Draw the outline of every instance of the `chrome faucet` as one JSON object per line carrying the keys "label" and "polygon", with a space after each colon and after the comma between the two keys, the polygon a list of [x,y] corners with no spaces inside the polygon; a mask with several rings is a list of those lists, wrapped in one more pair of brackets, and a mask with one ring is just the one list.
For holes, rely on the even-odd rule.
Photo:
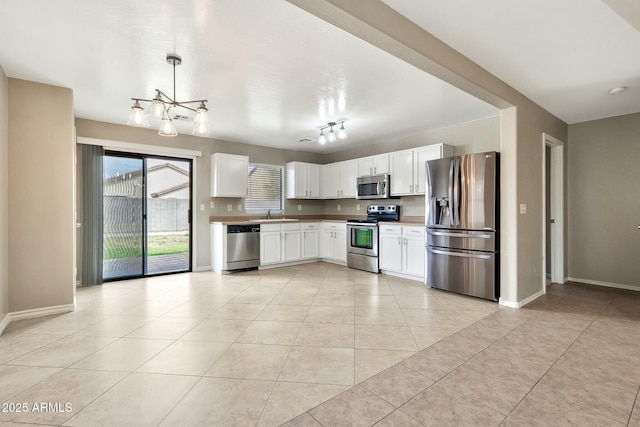
{"label": "chrome faucet", "polygon": [[267,219],[271,219],[271,210],[268,210],[267,213]]}

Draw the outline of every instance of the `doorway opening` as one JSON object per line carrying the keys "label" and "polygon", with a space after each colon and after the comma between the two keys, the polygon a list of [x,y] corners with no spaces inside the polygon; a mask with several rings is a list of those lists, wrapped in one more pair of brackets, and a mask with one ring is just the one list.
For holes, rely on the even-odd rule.
{"label": "doorway opening", "polygon": [[103,198],[103,278],[107,281],[191,271],[192,231],[191,210],[192,188],[192,160],[112,151],[106,151],[104,157]]}
{"label": "doorway opening", "polygon": [[548,283],[564,283],[564,189],[564,146],[563,142],[547,134],[543,134],[542,146],[543,150],[543,189],[544,193],[543,202],[543,270],[542,291],[545,292]]}

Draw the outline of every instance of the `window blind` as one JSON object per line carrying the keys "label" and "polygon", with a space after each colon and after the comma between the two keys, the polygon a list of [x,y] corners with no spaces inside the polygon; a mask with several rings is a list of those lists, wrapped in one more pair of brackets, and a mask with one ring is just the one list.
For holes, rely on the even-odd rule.
{"label": "window blind", "polygon": [[248,195],[245,200],[245,209],[248,211],[265,211],[270,210],[274,211],[283,210],[283,181],[284,169],[282,166],[250,163],[248,167]]}

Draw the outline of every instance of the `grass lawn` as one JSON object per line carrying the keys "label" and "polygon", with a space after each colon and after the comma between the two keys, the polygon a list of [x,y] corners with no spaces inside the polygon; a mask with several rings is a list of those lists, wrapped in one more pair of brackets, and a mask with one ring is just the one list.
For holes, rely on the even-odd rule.
{"label": "grass lawn", "polygon": [[[115,259],[139,257],[142,255],[142,239],[140,236],[130,237],[117,236],[104,238],[103,247],[103,259]],[[164,255],[189,252],[189,234],[172,234],[170,235],[150,235],[148,238],[148,256]]]}

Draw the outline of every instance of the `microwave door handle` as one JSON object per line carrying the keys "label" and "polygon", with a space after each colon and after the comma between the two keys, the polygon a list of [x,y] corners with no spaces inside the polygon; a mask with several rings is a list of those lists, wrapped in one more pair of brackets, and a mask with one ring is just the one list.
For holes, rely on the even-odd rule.
{"label": "microwave door handle", "polygon": [[381,183],[379,180],[377,183],[377,194],[378,196],[381,195]]}

